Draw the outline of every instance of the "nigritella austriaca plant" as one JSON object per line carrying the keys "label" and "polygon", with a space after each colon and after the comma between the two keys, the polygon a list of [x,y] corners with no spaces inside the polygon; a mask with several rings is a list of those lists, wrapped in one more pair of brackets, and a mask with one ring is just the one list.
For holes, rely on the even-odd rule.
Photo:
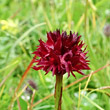
{"label": "nigritella austriaca plant", "polygon": [[36,64],[33,67],[34,70],[44,70],[46,75],[50,71],[51,71],[53,76],[56,76],[55,93],[55,110],[61,110],[62,94],[62,86],[63,76],[66,72],[67,73],[69,78],[71,73],[72,75],[72,76],[76,78],[74,71],[82,75],[84,75],[85,74],[81,71],[84,70],[88,70],[90,69],[88,65],[89,64],[89,60],[86,59],[89,58],[85,55],[87,55],[86,49],[87,48],[83,49],[82,48],[84,45],[83,41],[80,40],[81,36],[78,36],[78,32],[77,34],[73,33],[70,30],[70,34],[68,36],[66,31],[62,31],[62,33],[60,33],[60,30],[57,30],[53,32],[48,32],[47,35],[47,41],[45,42],[43,42],[40,38],[39,43],[40,43],[37,49],[33,52],[37,57],[34,62]]}

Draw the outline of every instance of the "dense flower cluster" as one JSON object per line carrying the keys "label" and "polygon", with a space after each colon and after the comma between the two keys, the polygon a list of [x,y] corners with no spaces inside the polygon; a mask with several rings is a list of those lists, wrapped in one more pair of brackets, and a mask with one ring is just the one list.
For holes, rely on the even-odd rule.
{"label": "dense flower cluster", "polygon": [[48,41],[44,42],[41,40],[39,40],[40,45],[38,47],[36,51],[32,53],[34,54],[39,57],[39,58],[35,60],[36,65],[33,68],[33,69],[38,70],[42,69],[43,70],[47,73],[46,74],[50,71],[52,71],[53,75],[60,74],[64,75],[67,71],[68,75],[69,78],[70,74],[71,73],[75,78],[75,74],[72,72],[75,71],[83,75],[85,74],[80,70],[88,70],[90,69],[88,65],[89,60],[88,62],[86,55],[87,53],[86,51],[85,53],[86,47],[83,51],[82,48],[84,44],[80,39],[81,36],[77,36],[79,35],[71,32],[71,30],[69,36],[65,31],[61,33],[60,34],[60,30],[55,30],[57,31],[47,33],[47,40]]}

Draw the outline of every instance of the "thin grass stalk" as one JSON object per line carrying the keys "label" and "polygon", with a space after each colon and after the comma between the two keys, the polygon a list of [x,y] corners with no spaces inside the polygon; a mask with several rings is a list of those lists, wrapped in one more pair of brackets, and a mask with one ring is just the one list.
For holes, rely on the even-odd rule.
{"label": "thin grass stalk", "polygon": [[17,98],[18,110],[22,110],[20,105],[19,98]]}
{"label": "thin grass stalk", "polygon": [[34,109],[33,108],[33,105],[32,107],[35,95],[35,91],[36,92],[34,89],[32,96],[30,107],[30,110]]}
{"label": "thin grass stalk", "polygon": [[84,35],[85,33],[85,39],[87,36],[87,17],[88,5],[88,0],[86,0],[85,13],[85,31]]}
{"label": "thin grass stalk", "polygon": [[80,110],[81,97],[81,82],[79,85],[79,92],[78,105],[78,110]]}

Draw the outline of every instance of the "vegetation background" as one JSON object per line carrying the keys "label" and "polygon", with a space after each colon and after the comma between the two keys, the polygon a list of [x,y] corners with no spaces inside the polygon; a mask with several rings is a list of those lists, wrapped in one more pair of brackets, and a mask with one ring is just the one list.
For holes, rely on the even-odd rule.
{"label": "vegetation background", "polygon": [[[70,29],[73,32],[78,32],[79,35],[82,35],[82,40],[88,45],[87,50],[89,50],[88,57],[89,55],[91,71],[84,71],[85,74],[89,74],[94,71],[110,62],[110,37],[106,37],[103,32],[104,32],[104,26],[110,22],[110,0],[0,0],[0,110],[8,110],[15,90],[24,72],[28,66],[34,56],[32,52],[36,50],[36,45],[38,45],[38,39],[46,40],[46,32],[56,30],[56,29],[65,30],[69,33]],[[90,77],[83,80],[68,88],[63,91],[62,110],[110,110],[110,67],[106,65],[106,68],[99,71],[95,74]],[[31,109],[36,110],[54,110],[54,96],[50,94],[54,93],[55,77],[52,76],[51,72],[45,76],[43,71],[37,71],[30,69],[27,76],[22,85],[16,97],[17,100],[14,100],[14,104],[12,108],[14,110],[27,110]],[[77,79],[76,79],[71,75],[68,79],[66,73],[64,76],[63,85],[64,87],[81,78],[82,76],[76,73]],[[33,81],[37,85],[36,90],[29,86],[29,80]],[[33,92],[33,95],[26,92],[25,88],[27,84]]]}

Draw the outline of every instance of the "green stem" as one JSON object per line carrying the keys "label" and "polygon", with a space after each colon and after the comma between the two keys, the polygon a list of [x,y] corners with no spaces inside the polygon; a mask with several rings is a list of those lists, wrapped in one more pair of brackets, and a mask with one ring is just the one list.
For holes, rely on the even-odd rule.
{"label": "green stem", "polygon": [[61,110],[61,106],[62,98],[62,85],[63,75],[59,74],[56,75],[56,79],[55,92],[55,110]]}

